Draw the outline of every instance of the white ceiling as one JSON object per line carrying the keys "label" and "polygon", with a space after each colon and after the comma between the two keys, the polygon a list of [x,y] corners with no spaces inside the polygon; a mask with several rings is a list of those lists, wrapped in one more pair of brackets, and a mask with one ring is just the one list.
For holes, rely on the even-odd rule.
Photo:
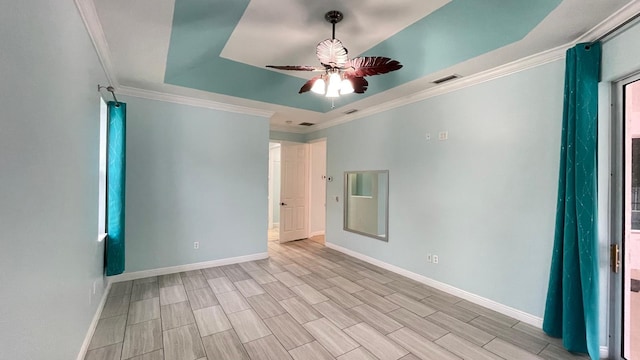
{"label": "white ceiling", "polygon": [[[325,10],[317,10],[298,0],[279,0],[276,7],[272,0],[253,0],[249,4],[221,53],[222,57],[262,68],[266,65],[319,65],[315,53],[317,44],[324,39],[331,38],[332,32],[331,24],[324,19]],[[364,52],[418,20],[428,15],[451,0],[416,1],[412,0],[368,0],[366,8],[362,8],[361,2],[325,1],[319,9],[340,9],[345,19],[336,25],[336,38],[340,39],[351,54],[360,54]],[[308,79],[310,74],[303,72],[287,72],[287,74]],[[375,9],[375,14],[365,9]],[[277,51],[273,51],[274,43],[277,47]]]}
{"label": "white ceiling", "polygon": [[[474,78],[482,79],[482,73],[543,52],[579,41],[590,40],[616,24],[606,23],[607,28],[598,25],[610,17],[616,21],[634,11],[638,11],[638,0],[565,0],[521,40],[423,77],[325,113],[306,110],[167,84],[164,80],[172,28],[175,0],[77,0],[84,4],[79,7],[89,25],[91,34],[118,90],[127,93],[143,92],[167,98],[179,98],[202,104],[211,101],[273,113],[271,123],[273,128],[302,132],[314,129],[295,126],[302,121],[318,123],[317,127],[349,119],[343,112],[354,107],[365,114],[387,104],[402,102],[434,89],[433,80],[453,73],[465,76],[458,83]],[[228,40],[220,56],[261,68],[267,64],[282,65],[316,65],[315,48],[317,43],[331,36],[331,25],[324,20],[324,12],[336,8],[344,12],[346,18],[336,27],[336,37],[341,39],[351,54],[359,54],[393,35],[446,4],[450,0],[400,0],[393,2],[381,0],[362,0],[358,2],[285,0],[280,1],[252,0]],[[293,96],[307,96],[312,94],[298,95],[296,88],[291,90]],[[267,51],[275,45],[279,51]],[[309,74],[296,74],[308,78]]]}

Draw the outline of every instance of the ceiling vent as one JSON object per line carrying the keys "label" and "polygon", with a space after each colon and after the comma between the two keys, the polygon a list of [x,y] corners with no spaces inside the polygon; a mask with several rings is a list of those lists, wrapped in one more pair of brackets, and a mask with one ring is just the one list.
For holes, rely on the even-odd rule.
{"label": "ceiling vent", "polygon": [[304,126],[311,126],[315,125],[314,123],[304,122],[300,123],[299,124],[299,125]]}
{"label": "ceiling vent", "polygon": [[454,74],[447,76],[433,81],[434,84],[439,84],[453,80],[458,78],[461,76]]}
{"label": "ceiling vent", "polygon": [[351,109],[346,111],[343,113],[347,115],[352,114],[358,111],[358,109]]}

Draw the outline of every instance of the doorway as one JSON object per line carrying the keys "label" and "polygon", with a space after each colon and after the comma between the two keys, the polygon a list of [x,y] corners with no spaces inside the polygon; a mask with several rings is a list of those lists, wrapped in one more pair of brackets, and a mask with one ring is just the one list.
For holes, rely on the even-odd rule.
{"label": "doorway", "polygon": [[279,143],[269,142],[269,163],[268,186],[268,238],[268,242],[279,240],[280,212],[280,199],[281,177],[281,144]]}
{"label": "doorway", "polygon": [[310,191],[309,195],[310,203],[309,209],[310,227],[310,232],[309,236],[310,240],[317,242],[325,245],[326,206],[326,139],[321,139],[310,143],[310,177],[309,187]]}
{"label": "doorway", "polygon": [[269,142],[268,204],[268,242],[284,242],[309,238],[314,241],[324,244],[325,239],[326,205],[326,138],[307,143]]}
{"label": "doorway", "polygon": [[624,84],[622,89],[624,126],[624,234],[624,241],[622,248],[623,259],[622,263],[623,285],[623,354],[626,359],[633,360],[640,360],[640,77],[636,77]]}

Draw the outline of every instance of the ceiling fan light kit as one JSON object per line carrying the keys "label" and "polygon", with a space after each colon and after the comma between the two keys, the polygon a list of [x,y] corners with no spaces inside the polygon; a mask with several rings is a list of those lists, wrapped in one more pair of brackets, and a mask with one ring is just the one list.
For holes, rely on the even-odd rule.
{"label": "ceiling fan light kit", "polygon": [[287,66],[267,65],[267,67],[281,70],[302,71],[323,72],[308,81],[300,88],[299,93],[311,91],[329,98],[333,98],[352,93],[364,93],[368,87],[368,81],[363,77],[383,74],[400,69],[402,65],[397,61],[386,57],[357,57],[349,60],[347,49],[343,46],[341,41],[335,38],[335,24],[341,21],[344,17],[340,11],[334,10],[325,13],[325,20],[332,24],[332,38],[324,40],[317,45],[316,54],[322,66],[307,66],[291,65]]}

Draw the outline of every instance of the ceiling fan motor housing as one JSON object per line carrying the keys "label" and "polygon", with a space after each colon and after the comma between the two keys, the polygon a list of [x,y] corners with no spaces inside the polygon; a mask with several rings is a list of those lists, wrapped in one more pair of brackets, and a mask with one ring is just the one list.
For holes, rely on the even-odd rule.
{"label": "ceiling fan motor housing", "polygon": [[343,19],[343,13],[339,11],[335,10],[331,10],[325,14],[325,20],[330,23],[335,24],[339,22]]}

